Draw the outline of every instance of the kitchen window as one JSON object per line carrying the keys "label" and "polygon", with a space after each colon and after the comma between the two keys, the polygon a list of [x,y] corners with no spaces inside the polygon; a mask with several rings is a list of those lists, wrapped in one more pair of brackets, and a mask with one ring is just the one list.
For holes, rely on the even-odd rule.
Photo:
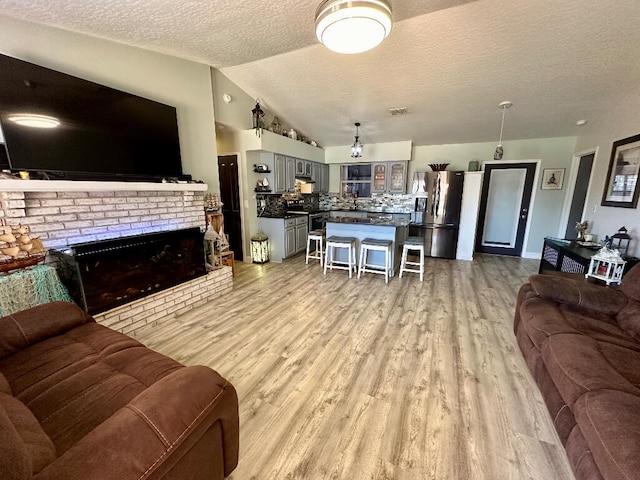
{"label": "kitchen window", "polygon": [[347,165],[342,165],[341,172],[341,193],[342,197],[352,197],[356,195],[359,197],[371,197],[371,182],[372,178],[371,171],[371,164],[349,164]]}

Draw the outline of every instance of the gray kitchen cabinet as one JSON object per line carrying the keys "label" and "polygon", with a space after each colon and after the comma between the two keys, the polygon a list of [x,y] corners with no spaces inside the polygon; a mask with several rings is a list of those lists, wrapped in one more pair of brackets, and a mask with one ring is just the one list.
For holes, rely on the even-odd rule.
{"label": "gray kitchen cabinet", "polygon": [[294,192],[295,190],[296,163],[297,163],[296,159],[292,157],[286,157],[286,192]]}
{"label": "gray kitchen cabinet", "polygon": [[392,162],[378,162],[372,163],[372,174],[371,193],[405,193],[406,189],[407,161],[394,161]]}
{"label": "gray kitchen cabinet", "polygon": [[307,161],[300,159],[295,159],[295,176],[303,176],[305,172],[305,162]]}
{"label": "gray kitchen cabinet", "polygon": [[287,190],[287,181],[286,160],[285,156],[276,154],[274,162],[274,175],[275,179],[274,183],[274,193],[285,193]]}
{"label": "gray kitchen cabinet", "polygon": [[290,218],[260,218],[261,230],[269,237],[270,255],[270,260],[278,263],[289,257],[306,250],[306,238],[308,227],[308,218],[305,214]]}
{"label": "gray kitchen cabinet", "polygon": [[286,229],[285,234],[285,249],[284,247],[285,258],[289,257],[293,255],[297,252],[296,247],[296,230],[295,226]]}
{"label": "gray kitchen cabinet", "polygon": [[324,165],[320,163],[314,162],[313,165],[313,173],[312,178],[315,182],[314,187],[314,192],[327,192],[324,188],[323,175],[323,169]]}
{"label": "gray kitchen cabinet", "polygon": [[313,166],[314,162],[308,161],[304,161],[304,176],[308,177],[312,177],[313,173]]}
{"label": "gray kitchen cabinet", "polygon": [[321,173],[321,184],[320,191],[323,192],[328,193],[329,191],[330,186],[329,181],[329,165],[325,164],[322,164]]}

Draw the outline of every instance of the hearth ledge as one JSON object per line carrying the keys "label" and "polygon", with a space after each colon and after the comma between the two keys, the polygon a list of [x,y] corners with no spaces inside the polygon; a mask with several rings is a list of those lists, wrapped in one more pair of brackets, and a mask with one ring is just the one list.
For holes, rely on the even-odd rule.
{"label": "hearth ledge", "polygon": [[22,180],[0,179],[0,191],[11,192],[48,192],[52,191],[61,192],[113,191],[207,191],[209,185],[198,183],[163,183],[141,182],[113,182],[91,181],[49,180]]}

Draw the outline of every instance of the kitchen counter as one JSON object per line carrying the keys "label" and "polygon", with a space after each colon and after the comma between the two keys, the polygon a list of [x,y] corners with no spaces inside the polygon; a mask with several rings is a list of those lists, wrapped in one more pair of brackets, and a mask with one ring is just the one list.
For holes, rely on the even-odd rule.
{"label": "kitchen counter", "polygon": [[[366,238],[385,240],[392,240],[391,262],[392,266],[392,277],[400,262],[399,247],[404,241],[407,235],[408,227],[407,229],[408,222],[387,220],[383,222],[376,218],[356,219],[354,220],[347,217],[328,219],[326,225],[326,236],[353,237],[357,239],[356,252],[356,258],[359,259],[359,254],[361,242]],[[384,266],[384,253],[379,251],[373,251],[369,253],[369,263],[377,265]],[[347,252],[343,249],[337,249],[336,254],[336,260],[346,262],[347,258]]]}
{"label": "kitchen counter", "polygon": [[331,223],[348,224],[371,225],[381,226],[396,227],[404,227],[408,226],[409,222],[404,220],[393,220],[384,218],[377,218],[371,217],[367,218],[347,217],[334,217],[327,220],[327,224]]}

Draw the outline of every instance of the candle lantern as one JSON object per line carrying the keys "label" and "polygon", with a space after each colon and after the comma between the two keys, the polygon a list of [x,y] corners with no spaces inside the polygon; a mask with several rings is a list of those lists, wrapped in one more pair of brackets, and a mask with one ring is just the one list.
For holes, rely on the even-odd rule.
{"label": "candle lantern", "polygon": [[261,130],[264,126],[264,118],[265,112],[261,108],[259,99],[256,99],[256,105],[254,109],[252,109],[252,117],[253,127],[256,131],[256,135],[260,136]]}
{"label": "candle lantern", "polygon": [[261,232],[251,237],[251,247],[252,257],[253,263],[258,263],[263,264],[269,261],[269,245],[268,236]]}
{"label": "candle lantern", "polygon": [[631,238],[627,233],[627,229],[623,225],[616,234],[612,235],[611,240],[611,249],[617,249],[620,253],[620,257],[625,257],[628,251],[629,246]]}

